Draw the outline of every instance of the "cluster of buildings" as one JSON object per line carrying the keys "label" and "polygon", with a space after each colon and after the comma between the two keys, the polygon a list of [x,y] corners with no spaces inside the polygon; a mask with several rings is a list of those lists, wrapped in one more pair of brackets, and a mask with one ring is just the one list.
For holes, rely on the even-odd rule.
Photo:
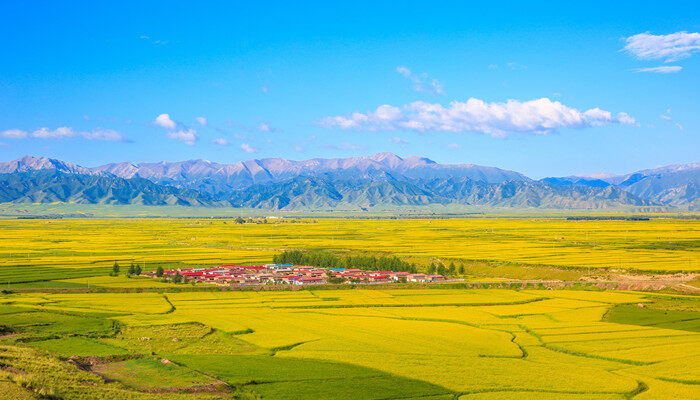
{"label": "cluster of buildings", "polygon": [[[442,275],[413,274],[406,272],[382,271],[364,271],[356,269],[335,268],[331,269],[308,266],[297,266],[289,264],[269,264],[258,266],[250,266],[226,264],[207,268],[182,268],[163,271],[163,277],[171,279],[178,275],[190,281],[223,285],[255,285],[268,284],[315,285],[329,283],[329,279],[335,283],[369,283],[412,282],[438,282],[446,280]],[[151,271],[150,275],[155,276],[157,271]]]}

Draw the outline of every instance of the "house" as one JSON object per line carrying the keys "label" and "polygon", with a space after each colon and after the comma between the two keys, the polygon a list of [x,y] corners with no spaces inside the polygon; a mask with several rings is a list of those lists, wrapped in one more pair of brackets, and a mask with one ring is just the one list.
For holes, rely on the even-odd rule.
{"label": "house", "polygon": [[444,281],[446,280],[444,276],[440,275],[426,275],[426,282],[437,282]]}
{"label": "house", "polygon": [[385,282],[389,281],[389,277],[388,275],[378,274],[371,274],[373,275],[369,275],[368,280],[371,282]]}
{"label": "house", "polygon": [[425,282],[426,280],[426,275],[421,273],[416,273],[418,274],[410,274],[406,276],[407,281],[410,282]]}
{"label": "house", "polygon": [[395,281],[398,281],[403,278],[407,278],[410,274],[408,272],[404,272],[402,271],[400,272],[393,272],[390,274],[390,278]]}
{"label": "house", "polygon": [[327,283],[326,279],[321,277],[308,277],[304,276],[306,277],[297,277],[293,282],[293,284],[297,285],[314,284],[322,284]]}

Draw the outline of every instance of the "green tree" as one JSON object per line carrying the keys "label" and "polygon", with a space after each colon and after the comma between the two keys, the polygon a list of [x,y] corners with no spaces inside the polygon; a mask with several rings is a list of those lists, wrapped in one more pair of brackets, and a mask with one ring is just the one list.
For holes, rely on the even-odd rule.
{"label": "green tree", "polygon": [[127,273],[127,275],[134,275],[135,273],[135,265],[132,263],[131,263]]}
{"label": "green tree", "polygon": [[173,283],[180,283],[182,280],[182,276],[181,276],[178,271],[173,277],[172,280]]}
{"label": "green tree", "polygon": [[241,217],[237,217],[235,220],[236,223],[239,224],[243,224],[245,223],[245,219]]}
{"label": "green tree", "polygon": [[329,279],[328,277],[328,282],[332,284],[339,284],[344,282],[345,280],[346,279],[342,277],[332,276]]}
{"label": "green tree", "polygon": [[436,267],[431,261],[431,263],[428,268],[428,274],[434,274],[436,271]]}
{"label": "green tree", "polygon": [[460,275],[464,275],[465,273],[465,268],[463,264],[461,264],[459,268],[459,273]]}
{"label": "green tree", "polygon": [[142,271],[142,270],[141,266],[137,264],[134,269],[134,274],[137,275],[141,275]]}
{"label": "green tree", "polygon": [[120,268],[119,264],[115,261],[113,265],[112,272],[115,275],[119,274]]}
{"label": "green tree", "polygon": [[156,276],[158,277],[162,277],[164,273],[163,267],[161,266],[159,266],[156,271]]}
{"label": "green tree", "polygon": [[454,262],[450,262],[449,269],[449,273],[450,275],[454,275],[456,271],[456,268]]}

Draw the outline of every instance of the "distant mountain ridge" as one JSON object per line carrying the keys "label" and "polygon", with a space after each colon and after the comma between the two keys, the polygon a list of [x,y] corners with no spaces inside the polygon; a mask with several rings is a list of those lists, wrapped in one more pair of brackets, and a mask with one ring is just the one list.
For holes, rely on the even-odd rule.
{"label": "distant mountain ridge", "polygon": [[604,176],[599,179],[584,177],[544,178],[543,181],[557,184],[604,187],[608,185],[617,187],[629,193],[644,199],[663,205],[696,209],[700,208],[700,163],[689,163],[687,164],[677,164],[639,171],[623,175]]}
{"label": "distant mountain ridge", "polygon": [[498,183],[508,180],[530,180],[522,174],[493,167],[487,167],[470,164],[460,164],[456,165],[440,164],[426,158],[418,157],[402,158],[390,153],[379,153],[371,156],[329,159],[318,158],[304,161],[295,161],[277,158],[247,160],[231,164],[221,164],[203,160],[193,160],[180,162],[140,163],[136,164],[126,163],[109,164],[94,168],[93,171],[109,173],[124,178],[140,177],[159,183],[172,184],[214,194],[245,188],[255,184],[285,180],[299,176],[312,176],[332,172],[350,177],[360,173],[381,171],[406,178],[439,177],[467,177],[492,183]]}
{"label": "distant mountain ridge", "polygon": [[[0,196],[0,201],[65,201],[58,198],[74,198],[81,202],[135,204],[229,205],[239,207],[286,209],[363,209],[380,205],[401,205],[458,204],[509,207],[528,207],[602,209],[613,207],[663,205],[694,209],[699,208],[698,194],[700,163],[676,165],[619,176],[546,178],[536,181],[514,171],[471,164],[440,164],[423,157],[402,158],[390,153],[379,153],[371,156],[297,161],[274,158],[242,161],[232,164],[224,164],[201,160],[149,163],[115,163],[89,168],[52,159],[27,156],[0,165],[0,177],[13,185],[14,194]],[[64,179],[75,193],[59,195],[56,189]],[[40,175],[35,173],[52,169],[62,175]],[[25,195],[18,185],[22,179],[34,184],[24,187]],[[110,195],[105,187],[120,188]],[[103,188],[96,192],[90,190],[90,185]]]}

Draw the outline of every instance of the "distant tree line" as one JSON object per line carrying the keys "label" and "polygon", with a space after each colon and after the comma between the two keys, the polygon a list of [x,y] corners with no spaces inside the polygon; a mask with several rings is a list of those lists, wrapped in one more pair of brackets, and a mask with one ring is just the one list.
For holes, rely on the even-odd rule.
{"label": "distant tree line", "polygon": [[649,217],[641,216],[570,216],[565,219],[576,221],[586,221],[609,220],[632,221],[649,221],[650,219]]}
{"label": "distant tree line", "polygon": [[403,260],[395,256],[382,256],[378,257],[371,255],[337,255],[333,253],[325,251],[313,251],[287,250],[273,256],[273,262],[276,264],[283,264],[306,265],[317,267],[334,268],[355,268],[364,270],[387,271],[417,273],[416,265]]}

